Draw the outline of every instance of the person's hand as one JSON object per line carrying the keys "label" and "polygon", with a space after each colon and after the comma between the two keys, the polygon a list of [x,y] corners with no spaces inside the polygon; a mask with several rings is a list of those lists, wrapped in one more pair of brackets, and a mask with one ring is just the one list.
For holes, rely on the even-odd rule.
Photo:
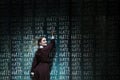
{"label": "person's hand", "polygon": [[31,72],[30,75],[32,77],[34,77],[34,72]]}
{"label": "person's hand", "polygon": [[52,28],[51,35],[53,36],[55,34],[55,30],[53,29]]}
{"label": "person's hand", "polygon": [[54,31],[51,31],[51,35],[54,35]]}
{"label": "person's hand", "polygon": [[55,33],[54,27],[51,32],[51,39],[55,39],[54,35]]}

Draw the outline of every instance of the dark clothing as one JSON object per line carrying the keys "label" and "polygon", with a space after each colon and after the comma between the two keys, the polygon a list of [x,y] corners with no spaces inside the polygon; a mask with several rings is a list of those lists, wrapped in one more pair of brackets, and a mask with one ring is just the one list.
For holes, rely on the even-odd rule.
{"label": "dark clothing", "polygon": [[50,62],[49,55],[50,51],[51,51],[55,44],[55,40],[53,40],[55,39],[51,40],[50,44],[49,44],[45,47],[44,48],[40,48],[36,51],[34,59],[32,65],[31,72],[34,72],[34,76],[33,77],[32,76],[33,80],[50,80],[50,75],[49,62]]}

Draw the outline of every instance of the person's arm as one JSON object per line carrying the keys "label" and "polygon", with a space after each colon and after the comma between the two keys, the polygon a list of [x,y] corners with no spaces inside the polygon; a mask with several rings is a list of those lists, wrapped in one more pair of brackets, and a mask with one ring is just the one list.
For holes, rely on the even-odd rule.
{"label": "person's arm", "polygon": [[55,38],[53,34],[51,37],[50,45],[53,47],[55,44]]}
{"label": "person's arm", "polygon": [[33,60],[31,69],[30,76],[33,77],[34,75],[34,68],[36,67],[37,63],[36,55],[35,55]]}
{"label": "person's arm", "polygon": [[54,34],[54,32],[50,32],[52,33],[51,37],[51,41],[50,42],[45,49],[45,51],[46,49],[48,54],[51,50],[52,50],[55,45],[55,38],[53,34]]}
{"label": "person's arm", "polygon": [[51,39],[51,40],[47,47],[48,51],[52,51],[51,50],[55,45],[55,38],[52,34]]}
{"label": "person's arm", "polygon": [[52,49],[54,47],[55,43],[54,31],[52,31],[51,34],[52,34],[51,37],[51,41],[49,47]]}

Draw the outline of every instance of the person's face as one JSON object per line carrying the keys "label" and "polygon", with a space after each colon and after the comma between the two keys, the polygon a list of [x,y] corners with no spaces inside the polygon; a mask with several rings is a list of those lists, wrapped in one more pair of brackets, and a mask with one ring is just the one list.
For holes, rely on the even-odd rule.
{"label": "person's face", "polygon": [[41,42],[40,43],[41,46],[47,46],[47,43],[46,38],[42,38]]}

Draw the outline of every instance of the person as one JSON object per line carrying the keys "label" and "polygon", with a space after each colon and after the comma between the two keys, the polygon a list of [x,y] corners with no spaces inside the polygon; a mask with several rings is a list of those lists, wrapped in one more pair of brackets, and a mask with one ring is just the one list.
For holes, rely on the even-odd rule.
{"label": "person", "polygon": [[55,45],[55,41],[53,33],[55,32],[52,32],[52,34],[51,41],[48,45],[45,37],[41,37],[38,41],[38,45],[39,47],[35,54],[35,56],[33,60],[31,69],[30,74],[30,75],[32,79],[33,80],[50,80],[50,64],[49,66],[50,60],[49,55],[51,51],[54,47]]}

